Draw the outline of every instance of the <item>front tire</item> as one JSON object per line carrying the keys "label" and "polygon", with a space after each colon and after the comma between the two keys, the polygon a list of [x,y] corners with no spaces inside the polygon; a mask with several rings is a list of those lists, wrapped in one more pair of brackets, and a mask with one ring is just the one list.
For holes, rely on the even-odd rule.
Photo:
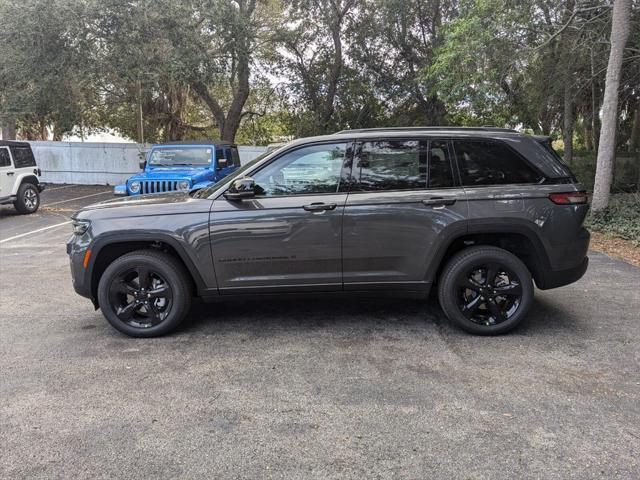
{"label": "front tire", "polygon": [[37,187],[31,183],[24,183],[19,186],[16,200],[14,204],[15,209],[21,214],[30,214],[36,212],[40,204],[40,196]]}
{"label": "front tire", "polygon": [[160,251],[140,250],[121,256],[108,266],[101,278],[98,287],[98,300],[104,316],[114,328],[132,337],[153,337],[163,335],[175,329],[183,320],[189,311],[192,297],[192,291],[189,277],[182,264],[172,256]]}
{"label": "front tire", "polygon": [[505,333],[516,327],[526,316],[532,304],[533,298],[533,284],[530,272],[521,260],[509,252],[500,248],[485,246],[466,248],[454,256],[445,267],[439,281],[438,293],[440,304],[448,318],[464,330],[477,335],[495,335]]}

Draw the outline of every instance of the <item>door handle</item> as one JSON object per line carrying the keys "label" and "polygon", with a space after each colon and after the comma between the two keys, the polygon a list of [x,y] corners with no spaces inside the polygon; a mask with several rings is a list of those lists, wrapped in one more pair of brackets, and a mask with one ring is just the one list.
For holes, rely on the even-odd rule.
{"label": "door handle", "polygon": [[7,172],[7,175],[10,176],[14,175],[15,172]]}
{"label": "door handle", "polygon": [[428,199],[422,200],[422,203],[427,206],[439,207],[444,206],[452,205],[456,203],[456,198],[452,197],[432,197]]}
{"label": "door handle", "polygon": [[315,212],[322,211],[333,210],[338,206],[335,204],[327,204],[319,202],[317,203],[313,203],[306,205],[303,206],[303,209],[307,211]]}

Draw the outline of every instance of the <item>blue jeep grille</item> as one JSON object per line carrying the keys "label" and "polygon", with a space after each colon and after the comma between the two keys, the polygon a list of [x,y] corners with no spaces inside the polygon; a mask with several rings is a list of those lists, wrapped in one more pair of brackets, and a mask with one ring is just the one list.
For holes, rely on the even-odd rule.
{"label": "blue jeep grille", "polygon": [[178,190],[178,181],[164,180],[166,181],[153,180],[155,181],[141,181],[141,188],[140,193],[143,194],[158,193],[169,192]]}

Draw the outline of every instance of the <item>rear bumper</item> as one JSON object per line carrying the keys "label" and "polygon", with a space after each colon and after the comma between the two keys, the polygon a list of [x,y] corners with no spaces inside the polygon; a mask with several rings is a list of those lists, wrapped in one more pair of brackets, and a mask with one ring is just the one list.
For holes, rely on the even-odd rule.
{"label": "rear bumper", "polygon": [[589,261],[589,257],[584,257],[583,261],[577,266],[572,268],[561,270],[549,270],[542,272],[541,277],[537,283],[538,288],[544,290],[555,288],[567,285],[575,282],[582,278],[588,267]]}
{"label": "rear bumper", "polygon": [[39,182],[37,187],[39,192],[41,192],[45,190],[47,186],[45,183],[43,183]]}

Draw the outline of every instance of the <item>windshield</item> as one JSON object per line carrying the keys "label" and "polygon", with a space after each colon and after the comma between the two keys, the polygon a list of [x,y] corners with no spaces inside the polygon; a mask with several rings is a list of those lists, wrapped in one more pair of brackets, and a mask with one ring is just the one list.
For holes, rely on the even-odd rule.
{"label": "windshield", "polygon": [[273,153],[273,151],[266,151],[237,170],[223,178],[209,187],[198,190],[193,195],[194,198],[205,198],[211,195],[220,185],[229,181],[235,178],[241,177],[247,170],[267,156]]}
{"label": "windshield", "polygon": [[149,159],[150,165],[161,166],[208,165],[211,163],[213,149],[210,147],[186,147],[182,148],[170,147],[153,149]]}

